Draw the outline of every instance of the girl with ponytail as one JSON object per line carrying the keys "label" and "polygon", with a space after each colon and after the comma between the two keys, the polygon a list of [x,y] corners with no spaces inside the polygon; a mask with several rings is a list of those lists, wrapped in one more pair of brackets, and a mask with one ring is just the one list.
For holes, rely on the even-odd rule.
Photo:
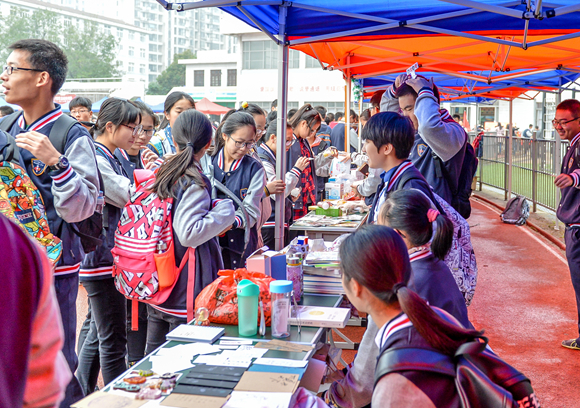
{"label": "girl with ponytail", "polygon": [[[211,183],[201,170],[200,161],[211,144],[212,128],[210,121],[201,112],[191,109],[180,114],[173,123],[172,132],[176,147],[176,154],[163,163],[156,173],[156,181],[151,189],[162,199],[173,198],[172,215],[174,240],[175,262],[179,266],[188,248],[195,248],[195,281],[194,296],[196,297],[202,289],[216,279],[218,270],[223,269],[223,263],[220,247],[216,237],[231,226],[235,218],[233,203],[229,200],[211,200]],[[186,305],[187,295],[188,265],[185,265],[176,284],[166,302],[158,306],[148,305],[148,321],[146,355],[165,342],[165,335],[180,324],[186,323],[187,309]]]}
{"label": "girl with ponytail", "polygon": [[468,314],[464,299],[449,268],[443,260],[451,247],[453,236],[453,224],[447,217],[431,206],[431,202],[421,191],[414,189],[393,191],[379,210],[378,223],[392,228],[398,232],[407,246],[412,270],[409,286],[432,306],[438,307],[446,311],[456,318],[465,327],[473,327],[468,319]]}

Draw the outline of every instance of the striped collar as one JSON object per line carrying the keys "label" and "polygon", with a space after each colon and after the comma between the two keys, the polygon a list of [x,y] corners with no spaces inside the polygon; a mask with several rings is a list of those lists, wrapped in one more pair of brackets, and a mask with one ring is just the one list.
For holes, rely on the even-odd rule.
{"label": "striped collar", "polygon": [[578,133],[571,141],[570,143],[570,147],[574,146],[578,141],[579,139],[580,141],[580,133]]}
{"label": "striped collar", "polygon": [[412,262],[429,257],[432,253],[429,246],[426,246],[419,250],[411,253],[409,254],[410,262]]}
{"label": "striped collar", "polygon": [[[95,141],[94,143],[95,145],[96,150],[100,151],[104,154],[109,158],[115,160],[116,160],[112,153],[110,151],[106,146],[101,143]],[[122,149],[118,149],[121,150],[123,153]]]}
{"label": "striped collar", "polygon": [[390,192],[400,178],[407,169],[413,166],[412,162],[410,160],[406,160],[402,163],[401,163],[392,176],[388,182],[386,186],[386,193]]}
{"label": "striped collar", "polygon": [[20,128],[29,131],[39,131],[48,124],[52,123],[58,119],[63,113],[60,104],[55,104],[56,108],[41,117],[35,121],[27,127],[26,122],[25,124],[24,114],[21,114],[18,118],[17,123]]}
{"label": "striped collar", "polygon": [[[224,167],[225,165],[224,151],[223,148],[222,149],[218,155],[218,166],[221,170],[225,172],[226,171]],[[238,169],[245,156],[233,162],[230,167],[229,172],[232,172]]]}
{"label": "striped collar", "polygon": [[380,350],[391,335],[405,328],[411,327],[413,326],[406,314],[402,313],[384,325],[378,332],[375,338],[375,342]]}
{"label": "striped collar", "polygon": [[276,160],[276,156],[275,155],[271,149],[266,143],[262,143],[260,146],[265,152],[268,155],[275,161]]}
{"label": "striped collar", "polygon": [[129,161],[130,160],[128,156],[128,154],[124,149],[120,149],[120,148],[118,149],[121,155],[122,155],[124,159]]}

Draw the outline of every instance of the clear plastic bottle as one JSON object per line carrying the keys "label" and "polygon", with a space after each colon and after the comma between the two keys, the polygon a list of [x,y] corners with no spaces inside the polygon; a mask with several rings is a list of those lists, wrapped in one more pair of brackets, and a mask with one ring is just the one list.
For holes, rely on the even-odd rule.
{"label": "clear plastic bottle", "polygon": [[303,287],[303,278],[302,259],[297,256],[293,256],[288,258],[287,259],[287,280],[291,281],[293,285],[294,295],[294,301],[299,302],[301,299]]}
{"label": "clear plastic bottle", "polygon": [[271,330],[272,332],[272,337],[283,338],[290,336],[290,328],[289,319],[291,307],[291,293],[293,289],[293,282],[286,280],[278,280],[270,283],[271,302],[272,320]]}

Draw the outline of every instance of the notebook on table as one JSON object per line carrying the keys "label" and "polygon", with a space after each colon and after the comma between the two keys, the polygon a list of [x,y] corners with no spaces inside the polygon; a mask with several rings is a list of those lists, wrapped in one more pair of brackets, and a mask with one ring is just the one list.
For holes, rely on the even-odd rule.
{"label": "notebook on table", "polygon": [[167,340],[183,341],[188,342],[202,342],[213,343],[224,334],[225,329],[221,327],[207,326],[200,326],[181,324],[165,336]]}

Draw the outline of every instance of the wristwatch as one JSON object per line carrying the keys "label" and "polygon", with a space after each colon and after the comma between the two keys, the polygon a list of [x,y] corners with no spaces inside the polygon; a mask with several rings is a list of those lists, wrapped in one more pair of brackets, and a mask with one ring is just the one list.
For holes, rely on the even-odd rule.
{"label": "wristwatch", "polygon": [[69,162],[67,158],[63,155],[62,154],[59,158],[58,162],[54,165],[48,167],[52,171],[57,171],[66,169],[69,165]]}

